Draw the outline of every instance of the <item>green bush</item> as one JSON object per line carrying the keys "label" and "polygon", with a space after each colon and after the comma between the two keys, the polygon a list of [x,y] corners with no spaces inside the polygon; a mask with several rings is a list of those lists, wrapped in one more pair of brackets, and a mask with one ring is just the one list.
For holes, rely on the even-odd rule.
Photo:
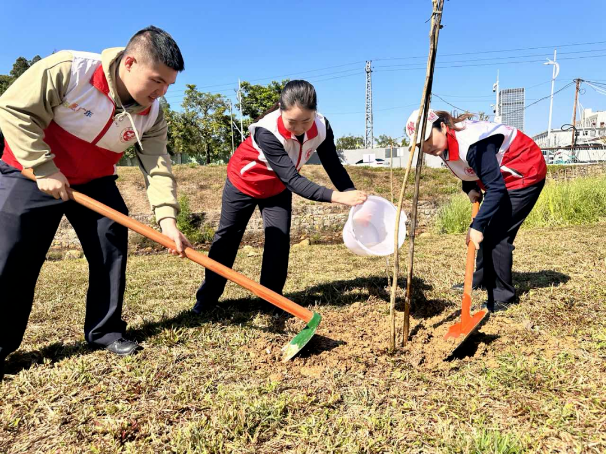
{"label": "green bush", "polygon": [[195,243],[208,242],[212,241],[214,234],[213,228],[208,224],[201,225],[200,218],[194,215],[191,211],[188,198],[185,194],[179,197],[179,202],[181,210],[177,216],[177,226],[182,233],[187,237],[190,242]]}
{"label": "green bush", "polygon": [[[549,180],[542,192],[537,203],[521,228],[529,228],[586,224],[596,223],[606,217],[606,179],[593,177],[565,181]],[[471,210],[469,201],[465,193],[454,196],[439,210],[436,222],[436,228],[439,233],[465,233],[470,223],[470,216]]]}
{"label": "green bush", "polygon": [[596,223],[606,216],[606,179],[602,178],[590,177],[564,181],[558,181],[552,180],[548,181],[537,203],[523,225],[525,228],[536,227],[575,225]]}
{"label": "green bush", "polygon": [[439,233],[444,233],[448,234],[455,233],[462,233],[466,232],[471,222],[471,205],[467,196],[463,193],[459,193],[448,200],[448,202],[439,209],[436,220],[436,228]]}

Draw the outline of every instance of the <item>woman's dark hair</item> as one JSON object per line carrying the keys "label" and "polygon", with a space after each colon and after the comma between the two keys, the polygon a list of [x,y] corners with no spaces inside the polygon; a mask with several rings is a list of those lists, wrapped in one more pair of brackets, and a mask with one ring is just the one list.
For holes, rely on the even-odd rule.
{"label": "woman's dark hair", "polygon": [[317,110],[317,97],[315,89],[309,82],[302,80],[293,80],[286,84],[281,93],[279,103],[280,109],[285,111],[289,110],[296,105],[301,108],[314,111]]}
{"label": "woman's dark hair", "polygon": [[317,97],[315,89],[309,82],[302,80],[292,80],[285,85],[281,92],[279,100],[271,108],[264,112],[261,116],[254,120],[256,122],[263,118],[270,113],[280,109],[286,112],[296,105],[304,109],[315,111],[317,110]]}
{"label": "woman's dark hair", "polygon": [[456,124],[468,119],[472,119],[475,115],[468,113],[464,114],[454,117],[449,113],[445,111],[435,111],[439,118],[432,124],[432,128],[441,129],[441,124],[443,123],[450,129],[456,131],[460,131],[462,128],[456,126]]}

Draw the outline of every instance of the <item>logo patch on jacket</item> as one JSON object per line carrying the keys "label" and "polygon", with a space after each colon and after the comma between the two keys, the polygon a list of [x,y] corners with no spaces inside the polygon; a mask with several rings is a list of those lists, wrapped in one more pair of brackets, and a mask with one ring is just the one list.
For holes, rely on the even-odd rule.
{"label": "logo patch on jacket", "polygon": [[67,108],[75,112],[82,112],[84,116],[91,118],[93,114],[93,112],[83,107],[76,103],[70,103],[67,101],[62,102],[62,106]]}
{"label": "logo patch on jacket", "polygon": [[120,137],[121,142],[125,143],[134,140],[136,137],[135,133],[132,127],[127,127],[121,132]]}
{"label": "logo patch on jacket", "polygon": [[308,149],[306,152],[305,158],[306,162],[310,158],[314,151],[314,149]]}
{"label": "logo patch on jacket", "polygon": [[470,175],[475,175],[475,174],[474,170],[470,167],[466,167],[464,170],[466,174],[472,176]]}

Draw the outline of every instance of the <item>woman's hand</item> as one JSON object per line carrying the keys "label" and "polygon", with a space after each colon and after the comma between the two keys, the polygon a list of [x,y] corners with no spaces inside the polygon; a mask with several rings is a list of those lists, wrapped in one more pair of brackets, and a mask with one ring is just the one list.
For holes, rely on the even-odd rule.
{"label": "woman's hand", "polygon": [[175,242],[176,246],[176,250],[169,249],[169,252],[173,255],[178,255],[183,258],[185,256],[184,251],[186,247],[192,247],[192,246],[185,236],[180,232],[176,225],[176,220],[173,218],[164,218],[159,223],[163,234]]}
{"label": "woman's hand", "polygon": [[480,244],[483,240],[484,238],[483,233],[475,229],[471,228],[469,228],[466,239],[466,243],[468,246],[470,241],[472,241],[475,246],[475,249],[478,250],[480,246]]}
{"label": "woman's hand", "polygon": [[363,191],[355,190],[353,191],[349,191],[343,192],[333,191],[331,201],[333,203],[337,203],[349,206],[355,206],[364,203],[367,199],[367,194]]}
{"label": "woman's hand", "polygon": [[475,203],[476,202],[481,203],[483,198],[483,195],[481,191],[478,191],[474,189],[475,190],[471,190],[468,194],[469,199],[471,203]]}

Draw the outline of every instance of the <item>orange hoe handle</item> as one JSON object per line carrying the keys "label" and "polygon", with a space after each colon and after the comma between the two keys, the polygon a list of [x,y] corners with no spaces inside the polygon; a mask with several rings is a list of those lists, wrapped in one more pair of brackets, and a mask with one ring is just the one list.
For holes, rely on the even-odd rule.
{"label": "orange hoe handle", "polygon": [[[267,288],[239,273],[215,261],[207,256],[188,247],[183,251],[187,258],[249,290],[256,295],[268,302],[280,308],[294,316],[308,323],[314,315],[311,311],[293,302],[279,294]],[[176,250],[176,243],[156,230],[117,211],[71,188],[67,188],[68,196],[76,202],[170,249]],[[21,174],[35,181],[35,177],[31,169],[24,169]]]}
{"label": "orange hoe handle", "polygon": [[[471,295],[473,273],[474,275],[475,257],[476,251],[474,243],[470,240],[468,245],[467,254],[465,275],[464,284],[464,294]],[[472,205],[472,221],[478,213],[480,205],[479,202],[474,202]],[[465,307],[465,303],[466,299],[464,297],[463,302],[463,312],[469,313],[470,309],[470,299],[468,300],[469,306],[468,308]]]}

